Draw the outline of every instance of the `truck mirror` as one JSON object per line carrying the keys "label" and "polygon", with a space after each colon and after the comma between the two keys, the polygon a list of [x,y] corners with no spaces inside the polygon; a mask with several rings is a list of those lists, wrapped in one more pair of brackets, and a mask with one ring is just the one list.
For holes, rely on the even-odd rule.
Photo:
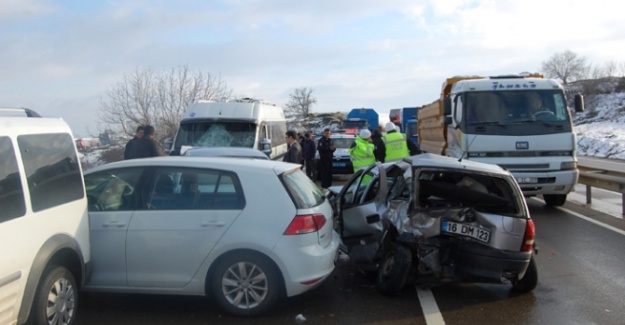
{"label": "truck mirror", "polygon": [[583,112],[585,108],[583,95],[579,94],[576,94],[574,98],[574,107],[576,112]]}
{"label": "truck mirror", "polygon": [[270,156],[271,152],[272,152],[271,143],[270,139],[266,138],[264,138],[261,142],[261,151],[268,156]]}
{"label": "truck mirror", "polygon": [[163,141],[163,145],[164,151],[168,154],[170,154],[173,149],[173,142],[174,142],[173,138],[167,138]]}
{"label": "truck mirror", "polygon": [[451,115],[452,107],[451,98],[447,97],[443,99],[443,112],[445,116],[450,115]]}

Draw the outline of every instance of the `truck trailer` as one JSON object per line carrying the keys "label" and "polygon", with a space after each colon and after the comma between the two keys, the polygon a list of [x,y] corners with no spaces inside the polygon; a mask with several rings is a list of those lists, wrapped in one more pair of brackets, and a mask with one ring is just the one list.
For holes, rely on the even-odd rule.
{"label": "truck trailer", "polygon": [[[542,195],[546,204],[550,206],[560,206],[564,204],[568,193],[573,190],[579,176],[576,154],[576,138],[573,132],[572,120],[563,87],[557,80],[544,78],[539,74],[525,76],[515,75],[488,77],[473,76],[449,78],[443,83],[440,98],[418,110],[419,136],[420,147],[422,151],[498,165],[510,171],[515,177],[525,196]],[[582,95],[575,95],[574,106],[577,113],[585,109]]]}

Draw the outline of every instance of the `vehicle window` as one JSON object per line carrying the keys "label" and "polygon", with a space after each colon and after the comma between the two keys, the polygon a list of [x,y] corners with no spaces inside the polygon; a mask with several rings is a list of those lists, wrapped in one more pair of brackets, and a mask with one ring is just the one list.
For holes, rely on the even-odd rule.
{"label": "vehicle window", "polygon": [[143,170],[140,166],[133,168],[128,168],[104,171],[87,175],[85,175],[85,183],[87,194],[89,211],[110,211],[133,210],[136,205],[136,197],[135,190]]}
{"label": "vehicle window", "polygon": [[177,149],[181,146],[204,147],[245,147],[252,148],[256,137],[256,124],[245,122],[223,122],[204,121],[200,122],[186,123],[181,124],[176,144]]}
{"label": "vehicle window", "polygon": [[198,209],[209,210],[224,209],[228,210],[245,208],[245,200],[240,182],[234,173],[224,171],[201,169],[160,168],[155,173],[148,200],[148,208],[159,210],[185,210]]}
{"label": "vehicle window", "polygon": [[332,140],[336,148],[350,148],[354,142],[356,140],[353,138],[333,138]]}
{"label": "vehicle window", "polygon": [[494,213],[518,214],[520,205],[515,196],[510,183],[503,178],[483,174],[473,173],[466,173],[451,171],[442,171],[424,171],[419,174],[418,179],[418,203],[421,208],[454,207],[471,207],[478,211]]}
{"label": "vehicle window", "polygon": [[325,198],[322,191],[299,169],[295,169],[280,176],[294,202],[298,209],[302,209],[315,207],[324,202]]}
{"label": "vehicle window", "polygon": [[73,139],[69,134],[60,133],[58,134],[39,134],[18,136],[17,140],[25,171],[31,199],[32,210],[36,212],[79,199],[84,197],[84,185]]}
{"label": "vehicle window", "polygon": [[19,217],[24,215],[26,210],[22,184],[18,168],[18,164],[12,143],[10,137],[0,137],[0,208],[0,223],[6,221]]}

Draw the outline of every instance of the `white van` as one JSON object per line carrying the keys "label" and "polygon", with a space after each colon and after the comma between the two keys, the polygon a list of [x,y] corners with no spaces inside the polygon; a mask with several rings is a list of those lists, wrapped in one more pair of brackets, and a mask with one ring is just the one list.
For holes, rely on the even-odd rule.
{"label": "white van", "polygon": [[71,324],[76,321],[79,290],[85,282],[87,265],[90,259],[89,229],[86,197],[81,167],[71,131],[68,125],[60,119],[41,117],[29,109],[0,109],[0,251],[0,324],[45,324],[54,323]]}
{"label": "white van", "polygon": [[276,159],[284,155],[287,150],[285,134],[287,130],[284,112],[281,107],[258,100],[246,98],[245,99],[225,101],[200,101],[190,105],[182,117],[179,129],[171,149],[171,155],[183,155],[186,149],[197,147],[245,147],[258,149],[268,155],[270,159]]}

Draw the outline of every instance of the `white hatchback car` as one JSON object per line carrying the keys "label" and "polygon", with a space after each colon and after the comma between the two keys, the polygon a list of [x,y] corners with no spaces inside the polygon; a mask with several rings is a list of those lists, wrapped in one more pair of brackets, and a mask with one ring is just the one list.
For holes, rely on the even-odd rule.
{"label": "white hatchback car", "polygon": [[300,169],[300,165],[267,160],[239,159],[220,157],[159,157],[123,161],[96,167],[85,173],[91,232],[91,259],[93,266],[90,280],[85,287],[87,291],[195,295],[211,295],[222,308],[234,315],[254,315],[262,313],[274,306],[280,297],[300,294],[319,285],[333,270],[340,239],[333,229],[332,208],[324,194]]}

